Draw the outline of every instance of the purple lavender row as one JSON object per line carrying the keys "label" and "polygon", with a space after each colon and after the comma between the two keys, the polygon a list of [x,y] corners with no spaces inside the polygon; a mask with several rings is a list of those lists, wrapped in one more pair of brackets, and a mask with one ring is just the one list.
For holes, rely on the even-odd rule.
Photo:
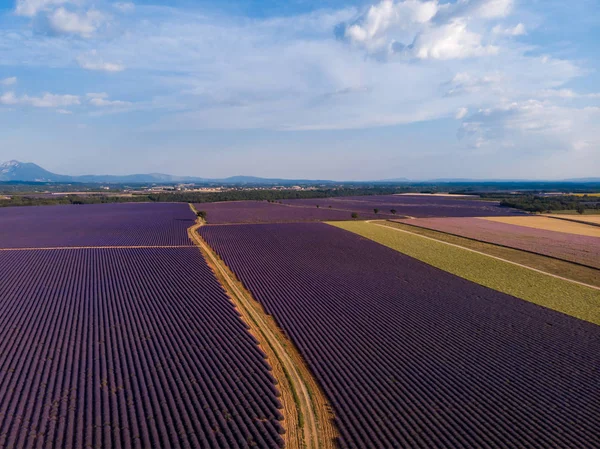
{"label": "purple lavender row", "polygon": [[406,221],[408,224],[458,235],[470,238],[532,252],[586,265],[600,269],[600,239],[595,237],[563,233],[508,224],[473,218],[452,218],[434,219],[418,219]]}
{"label": "purple lavender row", "polygon": [[176,448],[180,447],[221,449],[254,447],[278,448],[283,446],[279,396],[263,354],[196,248],[171,249],[106,249],[4,252],[0,254],[0,270],[3,280],[0,284],[0,448],[6,448]]}
{"label": "purple lavender row", "polygon": [[191,245],[186,230],[194,223],[195,217],[187,204],[179,203],[128,203],[124,204],[73,205],[0,208],[0,247],[9,248],[25,247],[96,246]]}
{"label": "purple lavender row", "polygon": [[600,331],[599,327],[483,287],[434,268],[371,241],[339,229],[319,224],[208,226],[198,230],[297,345],[333,405],[342,448],[480,448],[485,449],[551,447],[570,449],[600,447]]}
{"label": "purple lavender row", "polygon": [[[327,208],[348,210],[361,214],[372,214],[376,208],[379,215],[385,218],[392,218],[396,215],[418,217],[466,217],[489,216],[500,216],[521,214],[516,210],[499,206],[499,203],[464,199],[457,199],[449,197],[423,196],[389,195],[377,195],[373,196],[341,197],[318,199],[283,200],[284,204],[313,207]],[[396,211],[394,215],[391,210]]]}

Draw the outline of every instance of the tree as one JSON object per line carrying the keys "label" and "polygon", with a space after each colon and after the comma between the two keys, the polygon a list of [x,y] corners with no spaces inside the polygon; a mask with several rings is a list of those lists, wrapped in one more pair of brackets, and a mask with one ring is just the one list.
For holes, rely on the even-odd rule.
{"label": "tree", "polygon": [[318,205],[315,206],[318,208],[320,208],[320,206]]}
{"label": "tree", "polygon": [[207,214],[207,212],[203,210],[197,212],[197,216],[203,220],[206,220]]}
{"label": "tree", "polygon": [[395,215],[397,212],[395,209],[391,209],[390,212]]}
{"label": "tree", "polygon": [[355,212],[354,211],[351,215],[352,220],[353,219],[357,219],[358,218],[358,214]]}
{"label": "tree", "polygon": [[375,214],[378,214],[379,210],[378,208],[375,208],[373,209]]}
{"label": "tree", "polygon": [[584,214],[585,210],[585,206],[583,204],[579,203],[576,208],[576,212],[580,214]]}

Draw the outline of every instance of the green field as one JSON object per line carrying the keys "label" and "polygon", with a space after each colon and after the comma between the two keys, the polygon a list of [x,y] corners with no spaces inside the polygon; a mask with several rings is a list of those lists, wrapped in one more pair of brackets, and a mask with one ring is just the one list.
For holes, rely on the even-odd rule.
{"label": "green field", "polygon": [[330,225],[353,232],[438,268],[487,287],[566,314],[600,325],[600,290],[596,290],[564,280],[559,279],[519,266],[437,241],[430,240],[422,236],[404,233],[386,226],[365,222],[329,222]]}

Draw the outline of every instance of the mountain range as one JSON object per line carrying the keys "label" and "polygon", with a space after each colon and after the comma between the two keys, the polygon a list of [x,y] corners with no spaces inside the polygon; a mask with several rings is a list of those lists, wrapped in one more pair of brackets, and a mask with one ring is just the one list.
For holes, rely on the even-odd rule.
{"label": "mountain range", "polygon": [[[73,176],[56,174],[46,170],[35,163],[27,163],[14,160],[0,164],[0,182],[14,181],[27,182],[88,183],[117,183],[121,184],[134,183],[170,184],[181,183],[227,184],[236,185],[250,184],[273,185],[322,184],[340,183],[339,181],[299,179],[265,178],[250,176],[234,176],[226,178],[208,178],[188,176],[177,176],[159,173],[122,175],[89,175]],[[489,182],[528,182],[521,180],[506,180],[450,179],[436,179],[424,181],[416,181],[405,178],[396,178],[392,179],[367,181],[373,183],[417,183],[421,182],[454,183]],[[568,179],[550,182],[583,183],[600,183],[600,178],[590,178]],[[542,183],[546,181],[530,181],[537,183]]]}
{"label": "mountain range", "polygon": [[249,176],[234,176],[226,178],[207,178],[188,176],[177,176],[159,173],[122,175],[89,175],[73,176],[56,174],[46,170],[35,163],[27,163],[14,160],[0,164],[0,181],[43,182],[72,183],[70,182],[85,183],[161,183],[167,184],[180,183],[209,183],[232,184],[304,184],[308,183],[315,184],[321,184],[333,183],[333,181],[323,180],[303,180],[264,178]]}

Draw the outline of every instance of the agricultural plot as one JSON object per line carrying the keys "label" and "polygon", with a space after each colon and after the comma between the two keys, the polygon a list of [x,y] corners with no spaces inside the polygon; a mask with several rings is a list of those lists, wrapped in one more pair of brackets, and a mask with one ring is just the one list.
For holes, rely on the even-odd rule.
{"label": "agricultural plot", "polygon": [[540,216],[526,216],[522,217],[487,217],[484,219],[491,221],[525,227],[542,230],[592,237],[600,238],[600,228],[581,223],[577,223],[565,220],[561,220]]}
{"label": "agricultural plot", "polygon": [[579,214],[575,215],[561,214],[559,215],[549,215],[549,216],[557,219],[570,220],[577,222],[590,224],[593,225],[600,226],[600,215],[581,215]]}
{"label": "agricultural plot", "polygon": [[400,228],[395,228],[395,223],[336,222],[331,225],[350,231],[433,266],[471,281],[493,289],[569,315],[595,323],[600,325],[600,290],[588,287],[540,273],[533,270],[471,251],[461,247],[452,246],[440,241],[409,233]]}
{"label": "agricultural plot", "polygon": [[187,204],[179,203],[128,203],[126,204],[108,204],[20,207],[0,208],[0,248],[74,247],[83,246],[172,246],[191,245],[186,229],[194,223],[195,218]]}
{"label": "agricultural plot", "polygon": [[3,275],[0,285],[0,448],[54,447],[59,448],[245,448],[251,446],[274,448],[282,446],[278,393],[263,354],[211,272],[196,247],[188,248],[142,248],[8,251],[0,253],[0,270]]}
{"label": "agricultural plot", "polygon": [[396,220],[410,225],[449,233],[473,239],[505,246],[548,256],[593,267],[600,269],[600,239],[593,237],[546,230],[475,218],[431,218],[429,219]]}
{"label": "agricultural plot", "polygon": [[429,196],[417,195],[413,196],[403,195],[381,195],[377,196],[339,197],[320,199],[283,200],[285,204],[300,206],[314,206],[318,205],[322,208],[329,208],[357,212],[361,218],[369,219],[373,218],[374,208],[379,210],[374,218],[395,218],[399,216],[422,217],[464,217],[521,215],[513,209],[500,207],[499,203],[464,199],[459,199],[443,196]]}
{"label": "agricultural plot", "polygon": [[207,220],[208,224],[273,223],[325,221],[332,220],[347,220],[351,219],[351,212],[317,208],[316,206],[306,207],[290,207],[275,203],[270,203],[266,201],[238,201],[234,202],[204,203],[194,205],[197,210],[202,210],[207,212]]}
{"label": "agricultural plot", "polygon": [[335,410],[342,448],[391,447],[427,448],[476,447],[488,449],[510,447],[544,447],[587,448],[600,446],[600,385],[598,381],[600,327],[469,282],[351,233],[320,223],[202,227],[199,231],[297,345],[323,387]]}

